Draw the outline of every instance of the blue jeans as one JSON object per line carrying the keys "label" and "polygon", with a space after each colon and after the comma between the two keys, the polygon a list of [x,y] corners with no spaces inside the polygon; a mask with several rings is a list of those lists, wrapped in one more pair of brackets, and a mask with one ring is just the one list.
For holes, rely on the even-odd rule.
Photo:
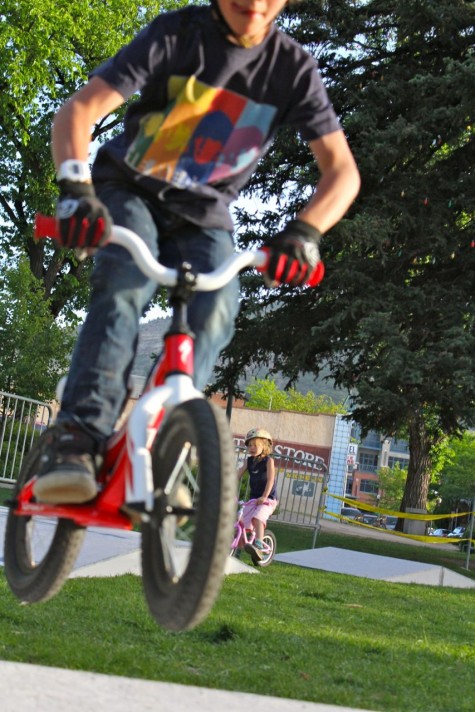
{"label": "blue jeans", "polygon": [[[110,245],[97,252],[91,280],[92,289],[89,310],[74,351],[58,421],[75,421],[80,423],[93,435],[101,440],[112,432],[126,399],[129,379],[137,346],[139,322],[158,286],[142,274],[127,251],[117,245]],[[98,196],[107,205],[114,223],[129,228],[140,235],[155,257],[168,267],[175,267],[185,261],[190,262],[197,272],[210,272],[222,263],[234,250],[231,233],[226,230],[200,228],[169,213],[159,204],[132,192],[124,185],[110,183],[97,190]],[[212,292],[195,293],[189,306],[189,324],[195,335],[195,386],[201,390],[208,381],[220,352],[231,340],[239,304],[239,281],[236,277],[225,288]]]}

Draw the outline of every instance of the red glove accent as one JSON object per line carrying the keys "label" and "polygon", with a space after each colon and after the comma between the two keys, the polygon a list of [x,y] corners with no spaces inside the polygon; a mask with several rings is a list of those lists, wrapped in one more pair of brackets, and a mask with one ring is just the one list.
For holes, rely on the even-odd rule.
{"label": "red glove accent", "polygon": [[283,230],[267,242],[266,245],[270,252],[270,259],[265,271],[266,283],[287,283],[293,286],[304,285],[311,277],[316,267],[321,261],[318,247],[321,239],[321,233],[314,227],[300,220],[291,220]]}
{"label": "red glove accent", "polygon": [[61,245],[68,248],[96,248],[105,243],[110,234],[112,221],[107,209],[96,196],[92,184],[65,180],[59,181],[60,195],[57,204],[56,216],[59,224],[59,234],[58,239]]}

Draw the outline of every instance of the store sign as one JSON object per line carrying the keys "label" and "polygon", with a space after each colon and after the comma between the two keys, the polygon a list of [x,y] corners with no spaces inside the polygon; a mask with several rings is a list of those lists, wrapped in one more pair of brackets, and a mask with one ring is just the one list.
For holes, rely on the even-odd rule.
{"label": "store sign", "polygon": [[[313,467],[317,468],[319,463],[323,463],[328,466],[331,450],[329,447],[322,447],[285,441],[280,441],[275,443],[273,452],[274,456],[281,456],[282,459],[288,458],[292,458],[304,464],[309,467]],[[234,440],[236,447],[245,447],[244,437],[236,436]]]}
{"label": "store sign", "polygon": [[348,446],[347,457],[347,469],[350,471],[356,469],[357,465],[358,445],[354,443],[350,443]]}

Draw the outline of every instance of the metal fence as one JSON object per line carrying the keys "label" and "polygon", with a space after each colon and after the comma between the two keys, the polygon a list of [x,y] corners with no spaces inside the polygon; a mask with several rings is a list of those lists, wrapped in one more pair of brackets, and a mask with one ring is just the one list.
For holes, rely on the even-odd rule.
{"label": "metal fence", "polygon": [[[309,462],[286,456],[274,455],[277,490],[279,503],[272,517],[273,521],[311,528],[317,533],[321,516],[325,503],[326,486],[329,478],[328,470],[323,460]],[[236,448],[236,464],[239,469],[245,460],[247,451],[245,448]],[[249,494],[249,483],[240,494],[241,499],[247,499]]]}
{"label": "metal fence", "polygon": [[52,418],[52,409],[47,403],[3,392],[0,392],[0,483],[13,483],[16,479],[20,470],[25,455],[31,447],[33,442],[49,424]]}
{"label": "metal fence", "polygon": [[[279,504],[272,517],[272,521],[313,528],[315,533],[319,530],[319,521],[324,508],[328,471],[323,460],[305,461],[286,456],[274,455]],[[51,407],[47,403],[7,393],[0,392],[0,483],[14,483],[18,475],[25,455],[31,447],[35,438],[39,436],[50,424],[53,415]],[[247,454],[246,448],[236,448],[236,466],[240,467]],[[240,493],[240,497],[244,499],[248,498],[248,484]]]}

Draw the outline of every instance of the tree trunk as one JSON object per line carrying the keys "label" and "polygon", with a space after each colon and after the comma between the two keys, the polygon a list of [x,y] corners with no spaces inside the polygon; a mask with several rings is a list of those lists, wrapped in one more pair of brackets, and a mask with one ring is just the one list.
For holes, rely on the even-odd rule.
{"label": "tree trunk", "polygon": [[[432,469],[432,460],[431,451],[434,444],[431,439],[421,412],[417,411],[409,420],[409,450],[410,456],[407,479],[400,509],[403,513],[409,509],[419,509],[426,510],[428,492]],[[396,529],[402,532],[404,520],[399,519]]]}

